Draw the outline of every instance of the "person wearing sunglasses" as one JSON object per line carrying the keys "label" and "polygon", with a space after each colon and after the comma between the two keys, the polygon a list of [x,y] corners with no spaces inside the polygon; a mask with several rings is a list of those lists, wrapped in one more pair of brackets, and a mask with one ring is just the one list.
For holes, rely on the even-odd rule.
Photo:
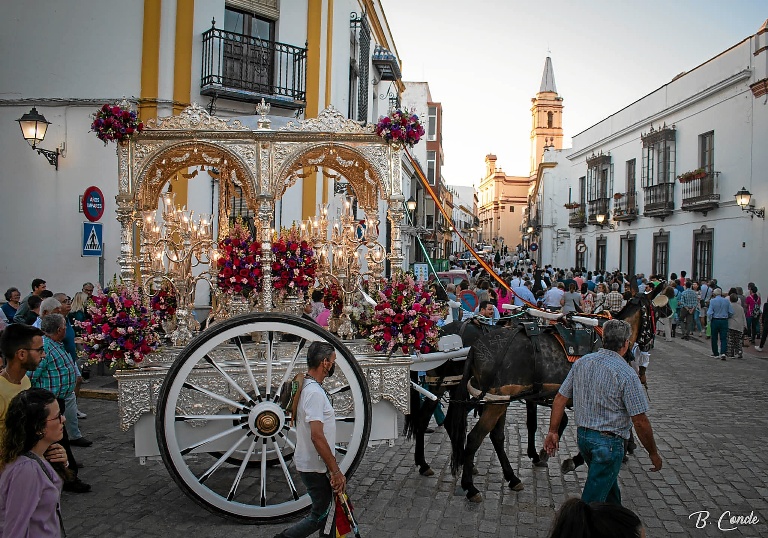
{"label": "person wearing sunglasses", "polygon": [[46,451],[63,437],[65,419],[53,394],[46,389],[32,388],[21,392],[11,400],[5,418],[5,427],[0,443],[0,531],[3,536],[35,536],[58,537],[65,535],[59,504],[63,481],[45,459]]}

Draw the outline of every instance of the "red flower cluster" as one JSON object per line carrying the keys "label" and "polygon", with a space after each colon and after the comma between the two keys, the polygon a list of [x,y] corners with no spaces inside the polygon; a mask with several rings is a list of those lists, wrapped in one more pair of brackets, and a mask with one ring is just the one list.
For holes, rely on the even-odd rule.
{"label": "red flower cluster", "polygon": [[88,309],[92,319],[75,323],[82,328],[81,338],[84,345],[84,353],[90,363],[109,362],[111,367],[123,368],[140,364],[146,355],[154,351],[159,346],[158,331],[158,319],[142,305],[139,293],[132,287],[113,283],[108,294],[94,295]]}
{"label": "red flower cluster", "polygon": [[389,353],[399,350],[406,354],[417,351],[423,353],[428,353],[436,349],[438,334],[437,322],[440,318],[440,308],[433,300],[431,294],[415,283],[412,277],[397,272],[379,295],[379,302],[374,310],[373,319],[374,326],[371,331],[370,341],[376,351],[385,351]]}
{"label": "red flower cluster", "polygon": [[217,277],[217,285],[222,291],[232,294],[242,294],[247,297],[253,292],[259,292],[262,288],[262,273],[259,254],[260,247],[242,221],[238,220],[231,229],[229,235],[219,244],[219,257],[217,261],[218,272]]}
{"label": "red flower cluster", "polygon": [[284,290],[297,289],[303,293],[315,283],[316,263],[313,257],[314,253],[312,247],[305,241],[300,239],[298,232],[295,227],[283,232],[273,243],[272,248],[273,259],[272,266],[272,277],[273,287],[277,290]]}
{"label": "red flower cluster", "polygon": [[323,291],[323,300],[325,307],[329,309],[334,317],[337,317],[341,315],[343,310],[343,299],[341,290],[337,284],[331,283],[330,285],[326,285]]}
{"label": "red flower cluster", "polygon": [[118,106],[111,106],[105,103],[94,115],[94,120],[91,126],[91,130],[95,132],[98,138],[103,141],[105,145],[111,141],[121,142],[128,139],[135,133],[139,133],[143,131],[144,127],[143,123],[139,121],[136,113],[132,111],[124,109]]}
{"label": "red flower cluster", "polygon": [[177,303],[175,295],[166,289],[162,289],[151,298],[151,306],[152,312],[157,318],[161,322],[173,317],[175,314]]}
{"label": "red flower cluster", "polygon": [[383,138],[388,142],[399,142],[411,147],[420,141],[421,137],[425,134],[425,130],[416,114],[410,114],[406,111],[398,109],[393,111],[387,116],[382,116],[375,127],[375,133]]}

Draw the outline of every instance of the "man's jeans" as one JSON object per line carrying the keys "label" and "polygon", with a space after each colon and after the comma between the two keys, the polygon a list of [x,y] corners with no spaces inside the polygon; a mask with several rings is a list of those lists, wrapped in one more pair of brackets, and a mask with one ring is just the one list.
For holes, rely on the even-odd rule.
{"label": "man's jeans", "polygon": [[65,425],[70,440],[75,440],[81,438],[82,434],[79,429],[79,421],[77,415],[78,409],[77,411],[76,394],[73,392],[64,398],[65,404],[65,416],[66,420]]}
{"label": "man's jeans", "polygon": [[[711,321],[711,347],[713,355],[725,355],[727,350],[727,343],[728,319],[717,319],[713,318]],[[720,341],[720,349],[718,353],[718,338]]]}
{"label": "man's jeans", "polygon": [[[310,512],[305,518],[294,525],[282,531],[281,536],[288,538],[305,538],[320,530],[322,536],[329,536],[322,534],[322,530],[326,523],[326,519],[329,515],[329,508],[333,499],[333,491],[328,478],[325,473],[305,472],[300,472],[300,476],[312,501],[312,507]],[[330,517],[334,517],[332,513]]]}
{"label": "man's jeans", "polygon": [[587,479],[582,495],[582,499],[585,503],[598,502],[606,502],[621,505],[621,497],[617,481],[624,454],[624,439],[618,436],[611,436],[592,430],[580,427],[577,431],[577,438],[579,450],[589,467]]}

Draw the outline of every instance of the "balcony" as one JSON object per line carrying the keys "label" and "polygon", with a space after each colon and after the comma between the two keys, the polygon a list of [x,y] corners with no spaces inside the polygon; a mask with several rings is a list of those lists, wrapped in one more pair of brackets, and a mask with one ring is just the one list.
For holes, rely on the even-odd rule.
{"label": "balcony", "polygon": [[644,187],[644,195],[645,199],[644,212],[644,216],[659,218],[663,219],[672,214],[674,209],[674,183],[660,183],[660,184]]}
{"label": "balcony", "polygon": [[588,224],[594,225],[598,225],[597,219],[597,215],[600,214],[607,216],[609,215],[609,200],[606,196],[588,201],[588,211],[589,215],[588,220]]}
{"label": "balcony", "polygon": [[288,109],[298,109],[306,107],[306,71],[307,49],[290,45],[226,31],[213,27],[203,34],[201,95],[226,98],[232,100],[255,103],[263,99],[275,106]]}
{"label": "balcony", "polygon": [[701,178],[692,179],[682,183],[682,198],[681,209],[685,211],[690,211],[701,212],[705,215],[711,210],[719,207],[720,196],[717,190],[716,179],[720,172],[712,172]]}
{"label": "balcony", "polygon": [[577,229],[581,229],[586,227],[586,219],[585,206],[582,204],[571,204],[569,217],[569,227]]}
{"label": "balcony", "polygon": [[614,221],[621,221],[630,222],[638,218],[637,197],[637,191],[631,191],[633,192],[618,193],[614,195],[613,210],[613,217]]}

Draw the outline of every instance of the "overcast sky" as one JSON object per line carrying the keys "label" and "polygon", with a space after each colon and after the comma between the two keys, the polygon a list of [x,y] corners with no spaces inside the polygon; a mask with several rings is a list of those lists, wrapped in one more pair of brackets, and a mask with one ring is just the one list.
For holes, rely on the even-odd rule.
{"label": "overcast sky", "polygon": [[678,74],[691,69],[755,33],[768,18],[768,0],[646,0],[642,2],[621,0],[472,0],[381,0],[403,67],[403,81],[428,81],[433,100],[443,103],[444,180],[449,184],[476,185],[484,174],[484,156],[491,152],[498,156],[497,164],[509,175],[529,175],[531,100],[539,88],[546,56],[551,55],[558,93],[564,100],[564,147],[571,147],[571,137],[670,81]]}

